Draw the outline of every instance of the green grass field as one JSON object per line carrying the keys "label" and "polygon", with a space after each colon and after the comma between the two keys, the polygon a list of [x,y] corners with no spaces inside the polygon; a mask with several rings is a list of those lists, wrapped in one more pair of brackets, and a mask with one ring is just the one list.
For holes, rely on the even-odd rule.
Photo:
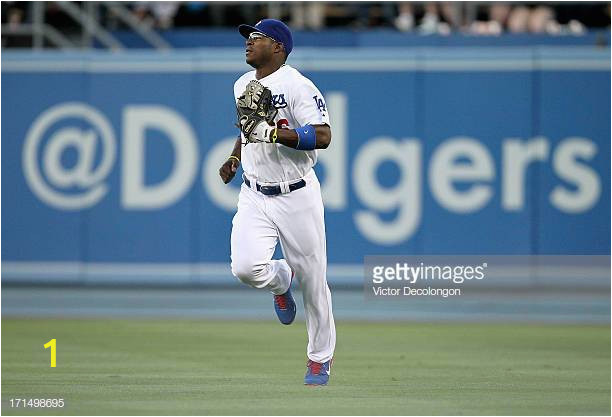
{"label": "green grass field", "polygon": [[[275,322],[229,322],[190,320],[74,320],[2,319],[2,414],[171,415],[266,415],[311,415],[315,414],[360,415],[553,414],[557,415],[594,414],[610,415],[610,327],[604,326],[479,324],[339,323],[336,356],[329,387],[303,387],[306,336],[304,322],[285,327]],[[16,409],[10,407],[10,398],[64,398],[64,409]],[[42,346],[52,338],[57,339],[57,368],[50,368],[50,351]]]}

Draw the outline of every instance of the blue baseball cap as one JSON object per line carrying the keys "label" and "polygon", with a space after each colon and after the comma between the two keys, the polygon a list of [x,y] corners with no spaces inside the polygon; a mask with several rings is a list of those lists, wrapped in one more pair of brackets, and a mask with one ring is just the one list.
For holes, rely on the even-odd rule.
{"label": "blue baseball cap", "polygon": [[243,24],[238,27],[239,32],[244,38],[248,38],[252,32],[260,32],[280,43],[283,45],[287,55],[292,51],[293,45],[292,35],[288,26],[280,20],[272,19],[262,19],[254,26]]}

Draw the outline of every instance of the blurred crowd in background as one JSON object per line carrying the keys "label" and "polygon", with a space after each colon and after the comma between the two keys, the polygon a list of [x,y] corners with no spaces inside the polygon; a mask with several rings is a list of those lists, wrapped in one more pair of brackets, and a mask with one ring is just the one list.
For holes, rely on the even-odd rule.
{"label": "blurred crowd in background", "polygon": [[[145,2],[123,2],[140,22],[156,30],[191,27],[200,28],[217,28],[232,27],[245,22],[254,23],[263,18],[270,17],[284,20],[295,30],[317,31],[329,28],[350,28],[355,29],[388,28],[393,30],[423,34],[449,34],[455,32],[489,35],[514,33],[579,34],[591,28],[610,28],[610,2],[527,2],[523,3],[483,2],[292,2]],[[32,2],[6,2],[2,1],[2,24],[14,28],[32,21]],[[54,2],[45,2],[44,19],[46,23],[64,32],[76,27],[77,23]],[[122,29],[122,23],[110,10],[102,8],[97,20],[108,30]]]}

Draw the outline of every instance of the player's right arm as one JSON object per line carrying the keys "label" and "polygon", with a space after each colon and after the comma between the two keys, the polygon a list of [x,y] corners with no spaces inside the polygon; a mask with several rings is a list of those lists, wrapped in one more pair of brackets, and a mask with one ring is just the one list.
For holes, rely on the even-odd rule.
{"label": "player's right arm", "polygon": [[218,171],[221,178],[225,184],[229,183],[235,175],[240,164],[242,142],[241,137],[239,134],[235,143],[234,148],[231,154]]}
{"label": "player's right arm", "polygon": [[[223,164],[219,170],[219,175],[225,184],[229,183],[234,177],[240,164],[241,156],[242,141],[241,134],[239,133],[232,152],[228,159]],[[234,84],[233,88],[235,101],[237,100],[244,88],[244,83],[243,79],[251,77],[249,72],[238,79]]]}

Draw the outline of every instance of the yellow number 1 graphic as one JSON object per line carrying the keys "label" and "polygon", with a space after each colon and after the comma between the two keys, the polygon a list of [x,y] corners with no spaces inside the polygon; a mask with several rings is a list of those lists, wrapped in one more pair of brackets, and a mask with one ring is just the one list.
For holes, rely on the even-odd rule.
{"label": "yellow number 1 graphic", "polygon": [[56,367],[56,339],[51,339],[48,343],[44,344],[44,348],[46,349],[50,347],[51,347],[51,367]]}

